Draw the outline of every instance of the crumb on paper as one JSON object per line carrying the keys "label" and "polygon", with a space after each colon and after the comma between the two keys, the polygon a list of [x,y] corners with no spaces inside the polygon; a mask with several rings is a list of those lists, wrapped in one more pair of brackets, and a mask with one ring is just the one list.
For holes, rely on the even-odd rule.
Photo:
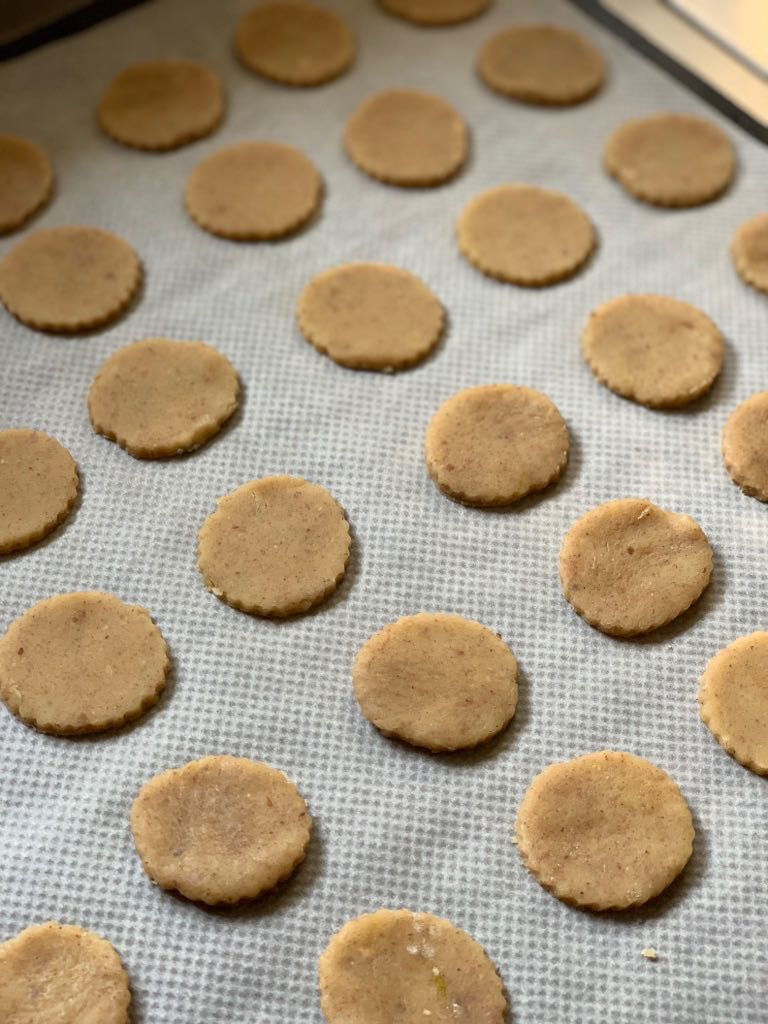
{"label": "crumb on paper", "polygon": [[642,954],[646,959],[656,961],[658,958],[658,954],[656,950],[652,947],[647,947],[642,950]]}

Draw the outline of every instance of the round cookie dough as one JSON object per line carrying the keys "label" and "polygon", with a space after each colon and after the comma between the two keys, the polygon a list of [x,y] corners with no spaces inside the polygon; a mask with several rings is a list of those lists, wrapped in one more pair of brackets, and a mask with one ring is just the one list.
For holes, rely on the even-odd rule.
{"label": "round cookie dough", "polygon": [[691,812],[678,786],[666,773],[648,761],[629,753],[605,750],[549,766],[536,777],[521,802],[516,821],[517,847],[526,867],[546,889],[565,902],[593,910],[621,910],[642,905],[663,891],[682,871],[691,856],[695,832]]}
{"label": "round cookie dough", "polygon": [[744,766],[761,775],[768,775],[768,632],[756,632],[738,639],[717,653],[708,663],[700,683],[699,702],[702,719],[725,750]]}
{"label": "round cookie dough", "polygon": [[504,1024],[507,1003],[496,967],[476,940],[447,920],[428,913],[382,909],[347,922],[332,938],[320,958],[319,971],[322,1010],[330,1024],[389,1024],[427,1020],[433,1024],[455,1024],[457,1019],[472,1024]]}
{"label": "round cookie dough", "polygon": [[506,384],[495,384],[464,389],[444,402],[432,419],[426,432],[424,449],[428,472],[439,488],[450,497],[465,504],[477,506],[500,506],[510,504],[533,492],[542,490],[560,477],[567,463],[570,442],[567,426],[558,409],[548,397],[534,389]]}
{"label": "round cookie dough", "polygon": [[440,26],[457,24],[471,19],[486,11],[492,0],[379,0],[380,5],[387,11],[408,21],[425,26]]}
{"label": "round cookie dough", "polygon": [[132,805],[131,826],[135,844],[147,874],[160,888],[176,890],[188,899],[212,905],[229,904],[255,898],[288,877],[304,858],[311,834],[312,822],[307,806],[294,784],[281,772],[263,762],[223,755],[206,757],[159,774],[144,785]]}
{"label": "round cookie dough", "polygon": [[578,205],[562,193],[522,184],[509,184],[490,189],[473,198],[462,212],[457,227],[459,248],[467,259],[484,274],[503,281],[529,287],[548,285],[572,276],[586,263],[596,244],[594,229],[588,217]]}
{"label": "round cookie dough", "polygon": [[455,175],[464,163],[468,153],[468,131],[465,122],[453,106],[437,95],[409,89],[394,89],[373,95],[360,104],[347,123],[344,139],[345,148],[353,162],[369,176],[387,183],[400,186],[425,187],[441,184]]}
{"label": "round cookie dough", "polygon": [[135,343],[117,351],[102,365],[91,386],[88,397],[89,415],[95,430],[124,448],[134,457],[151,459],[175,455],[194,450],[215,435],[238,407],[239,383],[236,371],[228,359],[213,348],[201,342],[152,338]]}
{"label": "round cookie dough", "polygon": [[116,319],[128,306],[138,291],[141,280],[141,264],[135,251],[119,237],[96,228],[77,226],[67,226],[37,231],[25,237],[0,262],[0,300],[12,314],[29,327],[59,333],[73,333],[102,326]]}
{"label": "round cookie dough", "polygon": [[722,367],[724,352],[723,338],[718,328],[705,314],[690,304],[666,296],[629,294],[610,300],[593,311],[582,334],[582,350],[585,360],[598,380],[619,395],[652,408],[674,408],[690,403],[710,390]]}
{"label": "round cookie dough", "polygon": [[39,146],[24,138],[12,135],[0,134],[0,235],[13,231],[25,224],[50,198],[53,188],[53,171],[47,155]]}
{"label": "round cookie dough", "polygon": [[702,529],[691,517],[666,511],[644,499],[628,498],[611,501],[596,507],[579,519],[566,535],[560,554],[560,576],[565,596],[577,613],[593,626],[610,635],[631,636],[647,633],[672,621],[689,608],[701,595],[708,585],[712,570],[712,550]]}
{"label": "round cookie dough", "polygon": [[0,697],[12,712],[27,724],[43,732],[62,736],[97,732],[120,726],[143,715],[160,698],[170,666],[167,648],[161,633],[144,607],[126,604],[113,595],[93,591],[60,595],[38,602],[12,624],[0,641]]}
{"label": "round cookie dough", "polygon": [[483,46],[478,63],[478,71],[485,84],[498,93],[530,103],[548,105],[569,105],[578,103],[594,95],[600,89],[605,77],[605,63],[600,53],[586,38],[571,30],[552,24],[520,24],[497,33]]}
{"label": "round cookie dough", "polygon": [[245,142],[218,150],[197,166],[188,179],[185,194],[186,207],[191,217],[204,229],[215,235],[234,240],[267,240],[281,238],[294,232],[307,223],[319,207],[322,193],[322,180],[314,164],[300,151],[290,146],[272,142]]}
{"label": "round cookie dough", "polygon": [[304,612],[325,600],[336,590],[346,570],[351,544],[349,525],[342,508],[325,488],[297,477],[273,476],[248,482],[219,500],[217,510],[203,523],[199,538],[198,560],[205,584],[217,597],[234,607],[253,615],[282,618]]}
{"label": "round cookie dough", "polygon": [[79,483],[79,476],[77,466],[69,451],[54,438],[43,432],[29,429],[11,429],[0,432],[0,555],[26,548],[50,534],[69,514],[77,498]]}
{"label": "round cookie dough", "polygon": [[722,440],[722,452],[725,465],[734,482],[748,495],[763,501],[768,501],[768,390],[753,395],[738,406],[730,416],[724,428]]}
{"label": "round cookie dough", "polygon": [[131,1001],[128,976],[114,947],[99,935],[76,926],[49,922],[29,927],[0,946],[0,1019],[8,1024],[129,1024],[129,1008]]}
{"label": "round cookie dough", "polygon": [[224,92],[219,78],[206,66],[193,60],[156,60],[123,68],[109,85],[99,106],[98,115],[102,129],[115,140],[127,146],[143,150],[158,151],[173,149],[210,134],[220,123],[224,112]]}
{"label": "round cookie dough", "polygon": [[349,68],[355,58],[355,40],[347,21],[337,13],[303,0],[278,0],[257,5],[241,18],[235,31],[235,50],[240,60],[252,71],[283,84],[294,86],[316,86],[336,78]]}
{"label": "round cookie dough", "polygon": [[635,197],[655,205],[666,207],[687,207],[699,205],[715,199],[728,187],[735,173],[736,160],[733,147],[728,137],[713,122],[692,115],[660,114],[627,122],[614,131],[607,141],[603,154],[605,169]]}
{"label": "round cookie dough", "polygon": [[737,230],[732,240],[731,255],[736,270],[745,282],[764,292],[768,292],[768,213],[763,213],[752,218],[741,225]]}
{"label": "round cookie dough", "polygon": [[354,263],[332,268],[315,276],[304,289],[299,299],[297,313],[300,328],[309,342],[339,364],[352,368],[389,371],[403,369],[421,361],[436,347],[442,333],[445,317],[442,305],[430,289],[415,275],[397,267],[373,263]]}
{"label": "round cookie dough", "polygon": [[353,667],[354,691],[363,713],[383,734],[432,751],[449,751],[473,747],[495,736],[507,726],[514,714],[517,702],[517,662],[508,646],[493,632],[479,623],[456,615],[440,613],[421,613],[403,618],[374,634],[359,651]]}

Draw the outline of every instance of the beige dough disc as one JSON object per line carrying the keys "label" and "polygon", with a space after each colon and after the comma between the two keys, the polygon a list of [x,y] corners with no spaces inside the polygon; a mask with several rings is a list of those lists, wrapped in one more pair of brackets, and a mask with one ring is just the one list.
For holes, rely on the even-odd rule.
{"label": "beige dough disc", "polygon": [[578,520],[565,537],[560,554],[560,576],[565,596],[577,613],[593,626],[610,635],[629,636],[647,633],[672,621],[689,608],[701,595],[708,585],[712,570],[712,551],[703,530],[690,516],[665,511],[644,499],[628,498],[608,502],[593,509]]}
{"label": "beige dough disc", "polygon": [[725,465],[734,482],[748,495],[768,502],[768,390],[753,395],[738,406],[730,416],[723,431],[722,449]]}
{"label": "beige dough disc", "polygon": [[307,339],[320,351],[342,365],[352,368],[389,371],[403,369],[423,360],[437,345],[443,329],[445,317],[442,305],[433,293],[418,277],[400,268],[377,263],[354,263],[332,268],[315,276],[304,289],[299,299],[297,313],[300,328]]}
{"label": "beige dough disc", "polygon": [[129,1008],[131,1001],[128,976],[114,947],[99,935],[76,926],[49,922],[29,927],[0,946],[0,1019],[7,1024],[129,1024]]}
{"label": "beige dough disc", "polygon": [[666,773],[648,761],[629,753],[605,750],[549,766],[536,777],[521,802],[516,821],[517,848],[527,868],[545,888],[567,903],[593,910],[620,910],[641,905],[661,893],[681,872],[691,856],[695,832],[691,812],[678,786]]}
{"label": "beige dough disc", "polygon": [[40,731],[62,736],[97,732],[119,726],[141,716],[159,700],[171,664],[162,634],[144,607],[126,604],[113,595],[95,591],[60,595],[36,603],[12,624],[0,641],[0,697],[15,715]]}
{"label": "beige dough disc", "polygon": [[567,463],[570,442],[566,423],[555,405],[547,396],[533,389],[506,384],[495,384],[464,389],[444,402],[432,419],[426,432],[424,449],[428,472],[439,488],[450,497],[469,505],[482,506],[499,506],[511,504],[530,493],[544,489],[560,477]]}
{"label": "beige dough disc", "polygon": [[28,547],[49,534],[67,517],[77,498],[79,479],[77,466],[69,451],[54,438],[43,432],[29,429],[11,429],[0,432],[0,555]]}
{"label": "beige dough disc", "polygon": [[738,639],[720,651],[709,661],[700,682],[699,699],[701,717],[723,748],[744,766],[761,775],[768,775],[768,632],[756,632]]}
{"label": "beige dough disc", "polygon": [[100,124],[106,133],[124,145],[144,150],[159,151],[173,149],[210,134],[220,123],[224,112],[224,92],[219,78],[205,65],[189,60],[161,60],[132,65],[122,70],[113,80],[107,89],[98,110]]}
{"label": "beige dough disc", "polygon": [[699,205],[713,200],[727,188],[734,176],[736,163],[734,149],[728,137],[712,122],[692,115],[661,114],[627,122],[614,131],[607,141],[603,154],[605,167],[632,195],[649,203],[665,207],[687,207]]}
{"label": "beige dough disc", "polygon": [[137,458],[160,458],[194,450],[216,434],[238,407],[239,383],[236,371],[228,359],[213,348],[201,342],[152,338],[135,343],[117,351],[102,365],[91,386],[88,397],[90,419],[97,432],[116,442]]}
{"label": "beige dough disc", "polygon": [[349,68],[355,58],[355,40],[347,21],[335,12],[302,0],[278,0],[259,4],[241,18],[235,31],[235,50],[240,60],[252,71],[286,85],[299,86],[315,86],[334,79]]}
{"label": "beige dough disc", "polygon": [[479,56],[478,70],[483,81],[492,89],[504,95],[530,103],[549,105],[569,105],[578,103],[594,95],[605,79],[605,63],[600,53],[586,38],[575,32],[556,25],[544,24],[517,25],[496,34],[484,46]]}
{"label": "beige dough disc", "polygon": [[379,0],[382,7],[389,12],[416,24],[427,26],[452,25],[472,19],[486,10],[492,0]]}
{"label": "beige dough disc", "polygon": [[363,714],[384,734],[433,751],[447,751],[473,747],[493,737],[507,726],[514,714],[517,702],[517,662],[508,646],[491,630],[475,621],[444,613],[421,613],[403,618],[374,634],[359,651],[353,667],[354,690]]}
{"label": "beige dough disc", "polygon": [[23,239],[0,262],[0,300],[12,314],[29,327],[59,333],[73,333],[102,326],[117,318],[128,306],[138,291],[141,280],[141,264],[135,251],[122,239],[108,232],[89,227],[68,226],[36,231]]}
{"label": "beige dough disc", "polygon": [[288,877],[304,858],[313,826],[306,804],[296,788],[282,772],[262,762],[224,755],[206,757],[155,776],[141,789],[132,806],[131,827],[136,847],[148,876],[163,889],[176,890],[188,899],[215,905],[253,899]]}
{"label": "beige dough disc", "polygon": [[688,303],[659,295],[625,295],[602,304],[591,315],[582,334],[582,351],[586,361],[597,378],[614,392],[626,398],[653,408],[674,408],[690,403],[710,390],[722,367],[724,352],[723,338],[717,326],[702,312]]}
{"label": "beige dough disc", "polygon": [[325,488],[297,477],[271,476],[249,482],[219,500],[217,510],[203,524],[199,537],[198,560],[205,584],[217,597],[234,607],[254,615],[281,618],[304,612],[320,603],[336,590],[345,572],[351,545],[349,525],[342,508]]}
{"label": "beige dough disc", "polygon": [[472,1024],[504,1024],[507,1003],[497,969],[479,943],[449,921],[427,913],[384,909],[350,920],[331,940],[318,961],[322,1011],[330,1024],[414,1024],[423,1020],[435,1024],[454,1024],[457,1020]]}
{"label": "beige dough disc", "polygon": [[394,89],[373,95],[360,104],[347,123],[344,139],[345,149],[355,164],[368,175],[387,183],[402,186],[427,187],[443,183],[457,173],[466,160],[468,149],[468,133],[466,124],[454,107],[439,96],[410,89]]}
{"label": "beige dough disc", "polygon": [[551,284],[571,276],[587,261],[596,244],[595,235],[590,219],[577,204],[561,193],[521,184],[510,184],[489,189],[472,199],[462,212],[457,227],[459,247],[466,258],[478,269],[488,276],[507,282],[530,287]]}
{"label": "beige dough disc", "polygon": [[307,223],[319,206],[322,193],[322,181],[316,167],[302,152],[288,145],[270,142],[245,142],[221,149],[210,156],[195,168],[187,182],[185,200],[189,214],[205,230],[222,237],[237,240],[266,240],[280,238],[292,233]]}
{"label": "beige dough disc", "polygon": [[22,226],[46,203],[52,193],[54,177],[52,168],[46,153],[37,145],[22,137],[0,134],[0,235],[10,232]]}
{"label": "beige dough disc", "polygon": [[763,213],[752,218],[741,225],[734,235],[731,247],[732,260],[737,271],[744,281],[764,292],[768,292],[768,213]]}

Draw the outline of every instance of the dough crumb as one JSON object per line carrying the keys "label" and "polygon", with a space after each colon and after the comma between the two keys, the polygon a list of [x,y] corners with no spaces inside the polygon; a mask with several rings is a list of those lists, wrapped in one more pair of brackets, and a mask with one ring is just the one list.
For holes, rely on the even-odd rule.
{"label": "dough crumb", "polygon": [[652,947],[647,947],[642,950],[642,954],[646,959],[654,961],[658,960],[658,954],[656,950]]}

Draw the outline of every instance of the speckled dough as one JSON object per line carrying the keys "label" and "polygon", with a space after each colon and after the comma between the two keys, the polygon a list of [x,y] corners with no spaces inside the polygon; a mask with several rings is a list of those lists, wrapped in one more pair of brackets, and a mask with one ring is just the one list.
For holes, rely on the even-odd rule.
{"label": "speckled dough", "polygon": [[50,162],[45,152],[39,146],[24,138],[12,135],[0,134],[0,235],[13,231],[25,224],[47,201],[52,193],[54,177]]}
{"label": "speckled dough", "polygon": [[384,734],[433,751],[445,751],[473,747],[493,737],[507,726],[514,714],[517,702],[517,663],[511,651],[498,635],[479,623],[456,615],[441,613],[419,613],[399,620],[385,627],[370,638],[358,653],[353,669],[354,690],[363,714]]}
{"label": "speckled dough", "polygon": [[762,213],[741,224],[732,239],[731,254],[735,268],[744,281],[763,292],[768,292],[768,213]]}
{"label": "speckled dough", "polygon": [[379,0],[380,5],[387,11],[413,23],[426,26],[436,26],[457,24],[476,17],[487,9],[492,0]]}
{"label": "speckled dough", "polygon": [[142,787],[131,808],[131,827],[136,847],[148,876],[161,888],[176,890],[189,899],[215,905],[253,899],[288,877],[304,858],[313,826],[306,804],[296,788],[282,772],[262,762],[224,755],[206,757],[155,776]]}
{"label": "speckled dough", "polygon": [[699,598],[708,585],[712,570],[712,551],[703,530],[690,516],[665,511],[645,499],[627,498],[609,502],[593,509],[578,520],[565,537],[560,554],[560,575],[565,597],[587,622],[606,633],[618,636],[631,636],[647,633],[677,618]]}
{"label": "speckled dough", "polygon": [[710,390],[722,367],[724,352],[723,338],[717,326],[696,307],[672,298],[656,295],[625,295],[606,302],[593,311],[582,334],[582,353],[597,379],[621,396],[653,408],[672,408],[690,403]]}
{"label": "speckled dough", "polygon": [[346,151],[357,166],[372,177],[393,185],[423,187],[440,184],[456,174],[466,160],[468,149],[468,132],[465,122],[453,106],[439,96],[410,89],[395,89],[375,94],[363,101],[353,114],[346,127],[344,141]]}
{"label": "speckled dough", "polygon": [[691,856],[695,832],[691,812],[677,784],[663,771],[644,759],[629,753],[605,750],[549,766],[534,779],[520,806],[516,821],[517,848],[526,866],[539,882],[557,897],[576,906],[596,910],[621,910],[642,905],[663,891],[680,874]]}
{"label": "speckled dough", "polygon": [[547,285],[571,276],[587,261],[595,246],[595,234],[590,220],[581,208],[562,193],[522,184],[511,184],[496,187],[479,194],[464,208],[457,225],[458,242],[461,251],[474,266],[488,276],[507,282],[530,287]]}
{"label": "speckled dough", "polygon": [[558,409],[548,397],[534,389],[507,384],[497,384],[469,388],[461,391],[444,402],[432,419],[426,432],[424,449],[428,472],[439,488],[449,496],[468,505],[497,506],[510,504],[530,493],[544,489],[560,477],[567,463],[570,442],[567,426]]}
{"label": "speckled dough", "polygon": [[141,265],[135,251],[119,237],[96,228],[73,226],[40,230],[28,235],[9,252],[0,263],[0,300],[12,314],[29,327],[60,333],[69,333],[96,328],[113,320],[128,307],[138,290],[141,280]]}
{"label": "speckled dough", "polygon": [[426,1020],[433,1024],[454,1024],[458,1020],[471,1024],[503,1024],[507,1005],[501,981],[493,963],[480,945],[465,932],[443,918],[404,909],[376,911],[349,921],[331,940],[320,958],[319,971],[322,1010],[330,1024],[415,1024]]}
{"label": "speckled dough", "polygon": [[170,666],[166,642],[144,607],[126,604],[111,594],[95,591],[55,596],[35,604],[11,625],[0,641],[0,697],[19,718],[40,731],[62,736],[97,732],[116,727],[137,718],[159,700]]}
{"label": "speckled dough", "polygon": [[730,415],[723,431],[722,450],[725,465],[734,482],[748,495],[763,501],[768,501],[768,390],[753,395],[740,404]]}
{"label": "speckled dough", "polygon": [[736,161],[733,147],[728,137],[713,122],[691,115],[660,114],[627,122],[614,131],[606,143],[603,156],[606,169],[634,196],[649,203],[666,207],[686,207],[700,205],[716,198],[728,187],[735,173]]}
{"label": "speckled dough", "polygon": [[229,361],[213,348],[201,342],[156,338],[143,340],[116,351],[100,368],[91,386],[88,397],[89,415],[95,430],[119,444],[137,458],[160,458],[194,450],[217,433],[238,407],[239,383],[236,371]]}
{"label": "speckled dough", "polygon": [[205,230],[222,237],[237,240],[266,240],[284,237],[299,229],[312,217],[321,202],[322,182],[316,167],[302,152],[288,145],[270,142],[244,142],[218,150],[197,166],[188,179],[185,194],[185,203],[190,216]]}
{"label": "speckled dough", "polygon": [[50,922],[29,927],[0,946],[0,1020],[7,1024],[129,1024],[129,1008],[131,1001],[128,976],[116,951],[108,941],[96,934],[76,926]]}
{"label": "speckled dough", "polygon": [[67,517],[77,498],[79,483],[79,476],[76,463],[68,451],[57,440],[45,433],[29,429],[12,429],[0,432],[0,555],[28,547],[49,534]]}
{"label": "speckled dough", "polygon": [[584,36],[554,24],[527,24],[514,26],[494,35],[482,49],[478,63],[479,75],[490,88],[504,95],[530,103],[550,105],[568,105],[578,103],[594,95],[602,85],[605,75],[605,63],[599,51]]}
{"label": "speckled dough", "polygon": [[346,20],[333,11],[302,0],[277,0],[259,4],[240,18],[235,35],[235,49],[239,58],[250,70],[286,85],[299,86],[319,85],[337,77],[349,68],[355,58],[355,42],[353,34]]}
{"label": "speckled dough", "polygon": [[744,766],[761,775],[768,775],[768,632],[757,632],[738,639],[720,651],[709,661],[700,682],[699,699],[700,712],[702,719],[725,750]]}
{"label": "speckled dough", "polygon": [[404,369],[424,359],[436,346],[442,333],[445,316],[442,305],[429,288],[416,276],[401,268],[375,263],[354,263],[332,268],[315,276],[304,289],[299,299],[297,314],[300,327],[306,338],[320,351],[342,365],[353,368],[386,371]]}
{"label": "speckled dough", "polygon": [[344,575],[351,547],[349,526],[342,508],[325,488],[297,477],[273,476],[249,482],[219,500],[217,510],[205,522],[200,532],[198,557],[205,584],[221,600],[249,614],[281,618],[307,611],[324,600],[335,591]]}
{"label": "speckled dough", "polygon": [[111,82],[103,97],[98,110],[99,122],[106,133],[124,145],[144,150],[159,151],[173,149],[207,135],[217,127],[224,114],[224,92],[219,78],[205,65],[189,60],[161,60],[132,65],[123,69]]}

